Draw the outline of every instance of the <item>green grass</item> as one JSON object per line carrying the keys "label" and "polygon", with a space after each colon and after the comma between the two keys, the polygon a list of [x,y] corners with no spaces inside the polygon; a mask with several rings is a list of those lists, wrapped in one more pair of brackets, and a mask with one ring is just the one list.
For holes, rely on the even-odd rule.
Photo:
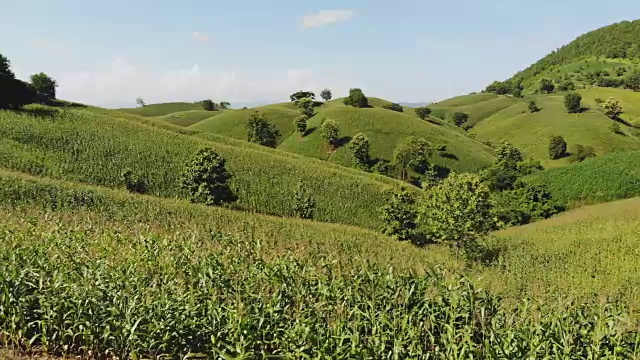
{"label": "green grass", "polygon": [[605,102],[608,98],[612,97],[618,100],[624,111],[624,112],[621,116],[622,119],[631,124],[640,125],[640,92],[636,92],[628,90],[611,88],[604,88],[594,87],[592,88],[577,91],[583,96],[583,103],[592,108],[597,108],[596,98],[603,99]]}
{"label": "green grass", "polygon": [[[449,120],[455,112],[462,112],[469,115],[469,119],[464,125],[473,127],[482,121],[501,111],[514,105],[523,103],[523,99],[502,96],[495,97],[475,95],[465,99],[458,99],[454,98],[452,103],[459,104],[467,102],[471,102],[471,100],[480,100],[476,102],[464,105],[448,106],[441,105],[442,103],[431,106],[432,109],[437,113],[441,113]],[[445,105],[450,101],[444,101]],[[485,98],[488,100],[481,100]]]}
{"label": "green grass", "polygon": [[[0,331],[4,347],[60,355],[80,355],[146,358],[163,355],[172,358],[257,358],[278,356],[285,358],[545,358],[632,358],[638,356],[638,327],[621,301],[604,304],[569,303],[558,299],[544,303],[521,300],[507,303],[463,278],[426,268],[439,254],[438,247],[423,251],[367,231],[344,226],[254,215],[53,180],[44,180],[0,170],[0,294]],[[595,257],[594,249],[578,247]],[[636,265],[628,264],[629,276]],[[550,279],[557,279],[555,268]]]}
{"label": "green grass", "polygon": [[88,111],[65,111],[50,120],[0,111],[0,166],[36,175],[112,187],[121,186],[119,177],[124,168],[129,168],[146,180],[150,194],[165,197],[186,197],[179,187],[179,177],[187,161],[202,147],[212,147],[226,159],[228,168],[234,175],[232,187],[239,197],[237,206],[246,210],[285,216],[292,215],[293,193],[299,181],[303,182],[318,204],[316,216],[317,220],[350,224],[375,229],[380,228],[379,209],[386,200],[385,191],[399,183],[391,179],[329,164],[315,160],[213,135],[199,134],[185,135],[181,133],[187,129],[147,119],[150,125],[143,125],[141,118],[130,115],[131,119],[115,118]]}
{"label": "green grass", "polygon": [[587,203],[591,204],[640,196],[640,151],[633,151],[629,152],[618,153],[592,159],[558,168],[549,169],[532,175],[529,180],[537,184],[545,184],[556,198],[563,201],[580,204]]}
{"label": "green grass", "polygon": [[193,103],[179,102],[172,103],[168,103],[150,104],[143,107],[118,109],[119,111],[141,116],[146,117],[155,117],[162,116],[174,113],[192,110],[202,110],[202,105]]}
{"label": "green grass", "polygon": [[429,107],[440,108],[445,108],[466,106],[475,104],[499,98],[499,96],[495,94],[491,93],[478,93],[474,94],[459,96],[455,97],[431,104]]}
{"label": "green grass", "polygon": [[189,110],[187,111],[183,111],[166,115],[165,116],[157,117],[157,119],[171,124],[186,127],[188,127],[209,118],[211,118],[219,115],[223,113],[219,111],[195,110]]}

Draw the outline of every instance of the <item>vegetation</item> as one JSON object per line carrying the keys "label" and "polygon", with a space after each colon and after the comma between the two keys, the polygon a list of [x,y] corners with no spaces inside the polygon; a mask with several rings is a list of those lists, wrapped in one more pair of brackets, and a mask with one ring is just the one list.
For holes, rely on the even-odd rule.
{"label": "vegetation", "polygon": [[40,73],[31,75],[30,79],[32,87],[33,87],[37,101],[41,103],[47,103],[52,101],[56,99],[56,88],[58,85],[56,81],[44,73]]}
{"label": "vegetation", "polygon": [[553,160],[562,158],[566,156],[567,152],[567,144],[562,136],[551,136],[549,142],[549,158]]}
{"label": "vegetation", "polygon": [[532,100],[529,102],[528,109],[530,113],[535,113],[541,110],[537,107],[537,106],[536,102]]}
{"label": "vegetation", "polygon": [[140,97],[139,96],[136,100],[136,104],[141,107],[147,106],[146,105],[146,104],[144,100]]}
{"label": "vegetation", "polygon": [[551,80],[547,78],[542,78],[539,83],[539,88],[540,92],[545,93],[550,93],[554,92],[555,86]]}
{"label": "vegetation", "polygon": [[575,144],[572,148],[570,153],[569,162],[581,162],[585,160],[596,156],[594,149],[590,147],[579,144]]}
{"label": "vegetation", "polygon": [[609,128],[613,133],[623,135],[623,133],[621,130],[620,124],[618,122],[612,121],[609,127]]}
{"label": "vegetation", "polygon": [[381,209],[382,215],[382,220],[384,224],[383,233],[399,240],[409,240],[417,243],[420,238],[417,233],[417,216],[416,199],[415,195],[403,188],[398,188],[390,192],[390,200]]}
{"label": "vegetation", "polygon": [[386,104],[382,107],[385,109],[394,111],[399,112],[403,112],[403,107],[400,105],[396,103],[388,103],[390,104]]}
{"label": "vegetation", "polygon": [[301,115],[307,116],[308,117],[312,117],[314,114],[314,100],[313,100],[309,98],[303,98],[298,100],[297,105],[297,106],[300,111]]}
{"label": "vegetation", "polygon": [[432,110],[430,108],[426,107],[419,107],[415,109],[415,111],[416,115],[422,120],[427,120],[431,114]]}
{"label": "vegetation", "polygon": [[368,170],[371,162],[370,155],[370,143],[368,138],[364,134],[360,133],[353,137],[353,138],[349,143],[348,148],[352,153],[357,165],[363,169]]}
{"label": "vegetation", "polygon": [[611,119],[617,120],[623,113],[623,110],[618,100],[616,100],[613,98],[609,98],[603,106],[604,114]]}
{"label": "vegetation", "polygon": [[209,111],[213,111],[217,110],[217,106],[212,100],[208,99],[201,101],[203,109]]}
{"label": "vegetation", "polygon": [[315,99],[315,95],[313,92],[305,91],[301,90],[291,95],[290,98],[291,102],[297,102],[304,98]]}
{"label": "vegetation", "polygon": [[180,184],[182,188],[186,189],[192,202],[210,205],[220,205],[234,201],[237,199],[231,190],[229,184],[232,174],[228,172],[225,165],[227,161],[210,148],[203,148],[197,152],[193,160],[190,161],[183,173]]}
{"label": "vegetation", "polygon": [[330,146],[331,150],[335,150],[339,145],[340,135],[338,126],[336,122],[330,119],[326,119],[322,124],[321,130],[322,136],[326,143]]}
{"label": "vegetation", "polygon": [[576,93],[569,93],[564,96],[565,108],[566,108],[568,113],[577,113],[581,112],[582,107],[581,104],[582,98],[580,94]]}
{"label": "vegetation", "polygon": [[352,106],[358,108],[364,108],[369,107],[369,102],[367,98],[364,94],[361,89],[355,88],[350,89],[349,96],[344,99],[343,102],[345,105]]}
{"label": "vegetation", "polygon": [[299,183],[294,194],[294,202],[293,209],[294,215],[300,218],[305,219],[313,219],[315,213],[316,207],[316,202],[314,198],[308,194],[303,183]]}
{"label": "vegetation", "polygon": [[461,126],[469,119],[469,115],[465,113],[461,112],[455,112],[452,117],[453,121],[456,126]]}
{"label": "vegetation", "polygon": [[146,104],[142,107],[127,109],[118,109],[118,111],[128,114],[141,116],[144,117],[152,117],[165,116],[171,114],[185,111],[198,110],[203,110],[202,106],[199,102],[197,103],[193,103],[177,102],[176,103]]}
{"label": "vegetation", "polygon": [[306,133],[307,129],[308,116],[304,115],[300,115],[302,116],[297,117],[295,121],[295,125],[296,129],[299,134],[303,135]]}
{"label": "vegetation", "polygon": [[332,93],[330,89],[323,89],[321,92],[321,97],[325,102],[331,100],[332,98]]}
{"label": "vegetation", "polygon": [[35,99],[35,91],[31,85],[16,79],[14,73],[12,72],[9,59],[0,54],[0,87],[3,91],[0,91],[0,109],[12,109],[16,110],[34,101]]}
{"label": "vegetation", "polygon": [[429,157],[433,154],[433,150],[431,145],[426,139],[410,136],[400,143],[394,152],[394,161],[395,163],[401,171],[401,180],[406,180],[410,169],[420,174],[424,174],[430,167]]}
{"label": "vegetation", "polygon": [[259,144],[263,146],[272,147],[276,147],[280,133],[274,125],[268,122],[264,116],[258,112],[254,112],[249,118],[247,122],[247,141]]}

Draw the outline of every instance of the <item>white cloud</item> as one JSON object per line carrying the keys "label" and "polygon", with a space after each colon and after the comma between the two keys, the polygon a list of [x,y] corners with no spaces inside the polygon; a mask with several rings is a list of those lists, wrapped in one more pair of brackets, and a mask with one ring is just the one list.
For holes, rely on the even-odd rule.
{"label": "white cloud", "polygon": [[319,27],[328,24],[344,21],[351,19],[353,12],[352,10],[348,10],[326,10],[320,11],[314,14],[308,15],[303,17],[303,28],[310,28]]}
{"label": "white cloud", "polygon": [[208,43],[210,40],[210,39],[209,35],[196,31],[197,32],[193,32],[192,37],[196,42],[204,43]]}
{"label": "white cloud", "polygon": [[185,69],[154,71],[148,70],[146,66],[138,66],[130,63],[124,58],[117,58],[108,68],[96,71],[72,71],[53,74],[59,84],[58,95],[62,99],[106,107],[115,107],[134,106],[136,97],[141,97],[148,103],[180,101],[194,101],[209,98],[219,101],[225,100],[233,103],[270,102],[286,102],[291,93],[301,89],[316,91],[328,86],[334,90],[334,95],[347,91],[349,81],[339,76],[324,76],[305,69],[273,70],[261,72],[202,67],[196,64]]}

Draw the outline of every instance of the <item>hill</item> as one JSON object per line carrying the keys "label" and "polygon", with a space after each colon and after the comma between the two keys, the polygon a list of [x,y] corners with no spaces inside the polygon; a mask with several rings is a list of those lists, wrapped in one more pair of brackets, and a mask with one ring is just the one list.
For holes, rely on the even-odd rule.
{"label": "hill", "polygon": [[393,151],[400,141],[411,135],[425,138],[434,145],[446,145],[448,150],[443,156],[435,155],[432,160],[435,164],[460,172],[467,171],[476,171],[491,164],[493,160],[492,150],[480,143],[465,136],[463,132],[449,124],[445,124],[436,119],[429,121],[421,121],[412,109],[406,107],[402,113],[380,108],[390,102],[376,98],[370,98],[371,108],[360,109],[343,105],[342,99],[333,100],[316,108],[316,115],[309,120],[307,134],[302,137],[294,131],[293,120],[300,115],[292,103],[269,105],[253,109],[228,111],[221,115],[198,123],[190,129],[246,140],[246,120],[253,111],[260,111],[280,130],[282,137],[278,149],[311,157],[330,161],[345,166],[353,166],[353,160],[347,148],[343,146],[334,152],[330,152],[318,129],[325,119],[332,119],[338,123],[344,145],[356,134],[362,132],[371,140],[371,157],[393,161]]}
{"label": "hill", "polygon": [[136,108],[130,108],[116,109],[119,111],[127,113],[144,117],[153,117],[164,116],[169,114],[192,110],[202,110],[202,105],[194,103],[180,102],[175,102],[173,103],[167,103],[151,104]]}
{"label": "hill", "polygon": [[514,105],[523,103],[523,100],[518,98],[500,96],[489,93],[482,93],[457,97],[433,104],[429,106],[433,111],[433,115],[443,119],[451,119],[452,115],[457,112],[465,113],[469,115],[468,121],[462,125],[466,128],[472,128],[480,122],[505,109]]}
{"label": "hill", "polygon": [[220,111],[194,110],[188,110],[169,114],[162,116],[154,118],[171,124],[180,126],[184,127],[188,127],[209,118],[211,118],[219,115],[223,113]]}
{"label": "hill", "polygon": [[291,216],[294,192],[300,181],[317,202],[316,220],[350,224],[375,229],[379,228],[379,209],[386,201],[385,190],[400,184],[388,178],[341,167],[316,160],[213,135],[199,135],[180,127],[124,113],[92,108],[87,110],[70,110],[57,113],[51,118],[43,118],[9,112],[0,112],[0,167],[42,176],[111,187],[122,187],[121,174],[125,169],[130,169],[145,180],[149,194],[165,197],[185,197],[184,191],[179,186],[179,178],[187,161],[202,147],[212,147],[227,160],[227,166],[233,174],[232,187],[239,197],[237,206],[245,210],[285,216]]}

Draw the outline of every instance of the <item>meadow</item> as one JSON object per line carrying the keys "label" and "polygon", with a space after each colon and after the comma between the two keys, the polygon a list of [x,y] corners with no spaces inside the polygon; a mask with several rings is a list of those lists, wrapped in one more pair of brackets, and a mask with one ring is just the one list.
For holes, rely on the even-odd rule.
{"label": "meadow", "polygon": [[188,127],[195,124],[205,120],[216,116],[221,114],[221,111],[193,110],[187,110],[189,111],[184,111],[172,113],[162,116],[154,118],[174,125],[185,127]]}
{"label": "meadow", "polygon": [[157,117],[179,112],[195,110],[202,110],[202,105],[197,103],[179,102],[172,102],[174,103],[169,103],[149,104],[143,107],[131,108],[118,109],[119,111],[134,115],[146,117]]}

